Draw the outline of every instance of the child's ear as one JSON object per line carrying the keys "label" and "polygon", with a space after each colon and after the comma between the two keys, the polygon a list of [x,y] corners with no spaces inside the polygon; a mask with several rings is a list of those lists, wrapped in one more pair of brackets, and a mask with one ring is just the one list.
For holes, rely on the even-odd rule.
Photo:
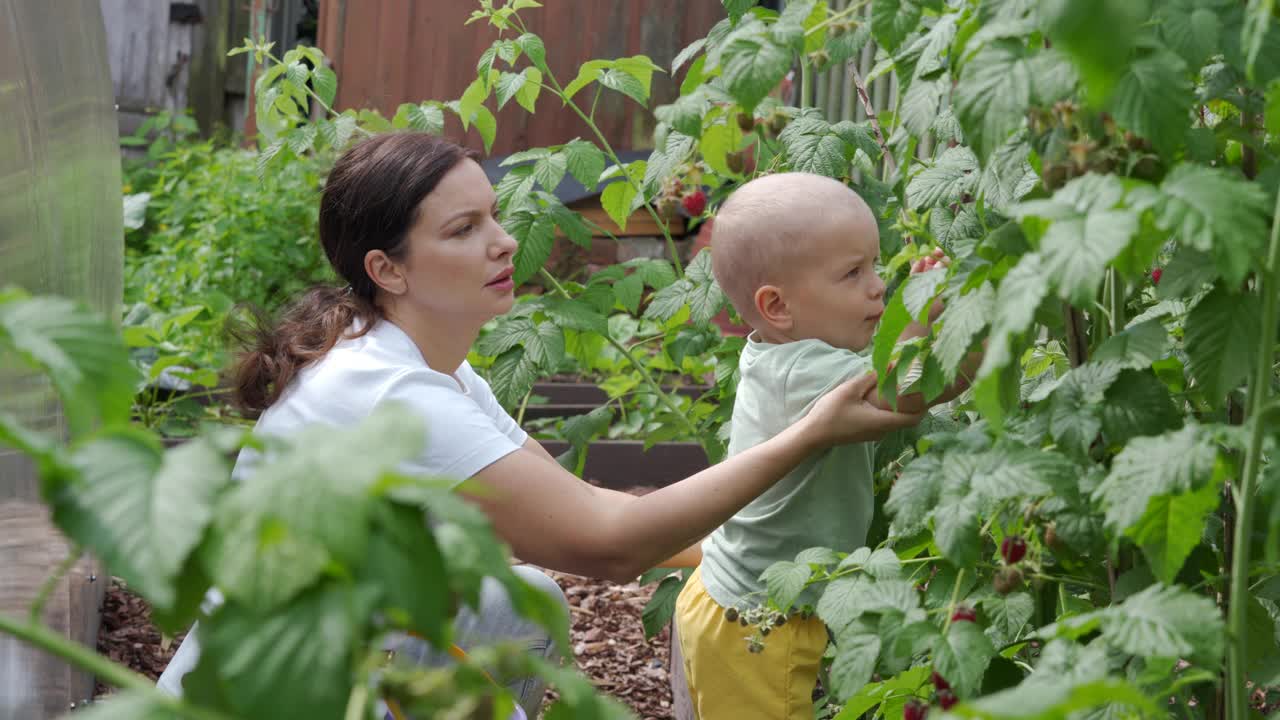
{"label": "child's ear", "polygon": [[788,332],[793,328],[794,320],[781,288],[771,285],[764,285],[757,289],[753,297],[756,311],[769,327],[777,331]]}

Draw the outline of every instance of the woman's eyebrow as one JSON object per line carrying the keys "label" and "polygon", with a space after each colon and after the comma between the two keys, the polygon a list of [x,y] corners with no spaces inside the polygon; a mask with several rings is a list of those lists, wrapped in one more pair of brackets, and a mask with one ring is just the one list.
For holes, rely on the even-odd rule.
{"label": "woman's eyebrow", "polygon": [[472,217],[483,213],[482,211],[474,209],[467,210],[456,212],[440,223],[440,227],[444,227],[456,220],[463,217]]}

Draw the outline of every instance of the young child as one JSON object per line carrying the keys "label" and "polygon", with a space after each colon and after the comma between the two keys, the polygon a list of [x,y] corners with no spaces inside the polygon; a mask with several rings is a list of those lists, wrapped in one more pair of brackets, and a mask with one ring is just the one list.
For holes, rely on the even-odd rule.
{"label": "young child", "polygon": [[[783,173],[756,178],[736,191],[715,217],[711,242],[713,273],[736,309],[753,330],[740,358],[741,378],[732,417],[729,455],[767,440],[804,416],[819,398],[845,381],[872,371],[871,356],[859,353],[869,346],[884,308],[885,285],[875,271],[879,242],[876,218],[858,194],[836,180],[804,173]],[[804,548],[823,546],[846,550],[863,547],[873,512],[873,443],[839,446],[812,457],[729,520],[702,543],[703,559],[678,598],[675,619],[694,707],[700,720],[783,719],[812,720],[812,693],[829,636],[821,619],[793,614],[768,634],[763,650],[748,647],[748,632],[725,611],[763,605],[767,592],[759,576],[775,561],[791,561]],[[923,412],[923,397],[910,395],[899,399],[900,410]],[[944,260],[940,251],[914,264],[912,272],[924,272]],[[817,603],[811,594],[801,596],[796,604]],[[884,408],[889,405],[877,395],[868,399]]]}

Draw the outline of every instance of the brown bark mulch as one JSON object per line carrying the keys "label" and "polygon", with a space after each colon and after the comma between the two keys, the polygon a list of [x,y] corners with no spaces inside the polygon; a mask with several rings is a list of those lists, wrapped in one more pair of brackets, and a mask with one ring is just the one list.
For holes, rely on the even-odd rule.
{"label": "brown bark mulch", "polygon": [[[566,593],[571,609],[573,654],[579,668],[600,690],[630,706],[641,719],[664,720],[672,718],[669,678],[669,631],[665,630],[650,642],[644,640],[640,614],[654,587],[642,588],[633,583],[624,586],[553,572],[552,576]],[[98,644],[99,652],[155,680],[169,662],[181,641],[181,634],[166,645],[159,630],[151,623],[150,610],[144,601],[129,591],[118,578],[112,578],[104,600]],[[96,695],[106,694],[110,690],[99,683]]]}

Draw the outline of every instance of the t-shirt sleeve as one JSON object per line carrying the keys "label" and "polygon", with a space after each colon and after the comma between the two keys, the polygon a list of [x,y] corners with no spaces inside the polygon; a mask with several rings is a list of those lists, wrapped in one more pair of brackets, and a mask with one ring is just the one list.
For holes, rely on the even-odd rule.
{"label": "t-shirt sleeve", "polygon": [[497,428],[506,435],[515,443],[522,446],[528,438],[528,434],[519,426],[515,420],[501,405],[492,391],[488,383],[472,369],[468,363],[464,363],[462,372],[466,375],[466,381],[471,390],[471,396],[476,402],[494,421]]}
{"label": "t-shirt sleeve", "polygon": [[872,371],[873,365],[869,355],[830,346],[823,343],[801,341],[797,343],[795,353],[785,370],[783,388],[787,414],[794,421],[805,415],[820,398],[845,381]]}
{"label": "t-shirt sleeve", "polygon": [[398,402],[408,406],[423,419],[426,429],[426,448],[416,459],[406,462],[401,469],[407,473],[447,478],[461,482],[522,446],[504,432],[476,398],[474,385],[471,396],[462,393],[451,377],[424,370],[412,370],[398,375],[385,388],[377,403]]}

